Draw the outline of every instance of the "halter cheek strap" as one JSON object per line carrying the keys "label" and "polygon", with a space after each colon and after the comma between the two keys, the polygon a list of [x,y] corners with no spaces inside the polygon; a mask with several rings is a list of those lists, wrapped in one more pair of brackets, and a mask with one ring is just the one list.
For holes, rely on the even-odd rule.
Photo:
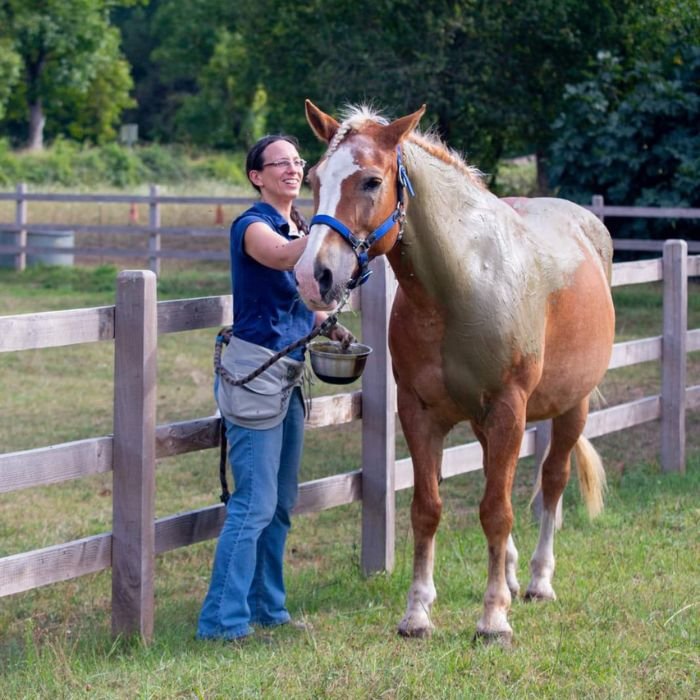
{"label": "halter cheek strap", "polygon": [[402,233],[405,214],[405,197],[404,190],[408,190],[410,196],[416,196],[403,162],[400,144],[397,148],[397,206],[389,217],[364,239],[359,238],[343,223],[333,216],[322,214],[317,214],[311,219],[310,226],[317,224],[323,224],[335,231],[349,244],[357,258],[359,269],[358,275],[350,280],[348,284],[348,289],[352,289],[364,283],[369,277],[371,272],[368,268],[370,247],[384,236],[398,223],[400,227],[399,238]]}

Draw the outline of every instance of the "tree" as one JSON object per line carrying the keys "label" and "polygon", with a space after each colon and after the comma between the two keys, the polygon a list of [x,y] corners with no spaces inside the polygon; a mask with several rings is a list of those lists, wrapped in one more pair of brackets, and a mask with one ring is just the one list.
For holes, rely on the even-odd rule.
{"label": "tree", "polygon": [[175,140],[208,146],[241,148],[246,145],[243,132],[261,116],[252,117],[250,112],[255,102],[260,103],[256,79],[249,80],[250,71],[245,48],[236,27],[235,4],[224,0],[153,0],[148,6],[122,9],[115,14],[115,20],[124,34],[124,49],[133,66],[138,106],[130,115],[138,122],[145,137],[156,140]]}
{"label": "tree", "polygon": [[4,116],[6,105],[19,78],[21,65],[21,59],[18,53],[14,50],[13,43],[9,40],[0,36],[0,120]]}
{"label": "tree", "polygon": [[109,9],[118,4],[129,4],[130,0],[6,0],[0,7],[0,40],[11,46],[12,52],[20,59],[20,76],[11,99],[15,114],[27,120],[27,146],[31,151],[43,148],[45,124],[56,115],[66,112],[66,101],[83,99],[83,115],[90,113],[89,102],[98,94],[102,114],[108,114],[108,124],[102,123],[102,134],[109,131],[127,102],[131,83],[126,64],[120,54],[118,33],[109,23]]}
{"label": "tree", "polygon": [[428,3],[411,0],[314,0],[302,3],[282,0],[259,0],[254,3],[239,3],[237,19],[240,34],[245,38],[250,62],[259,67],[258,75],[269,96],[269,121],[303,135],[307,149],[314,145],[303,122],[301,107],[306,96],[331,111],[347,102],[370,101],[389,107],[394,115],[411,111],[424,101],[428,106],[425,122],[431,121],[451,146],[467,152],[468,158],[483,170],[495,172],[499,159],[510,153],[523,151],[543,153],[551,137],[550,125],[559,108],[565,83],[579,77],[597,50],[616,45],[618,20],[632,0],[522,0],[496,3],[479,0],[438,0]]}
{"label": "tree", "polygon": [[[668,44],[660,58],[635,60],[627,68],[618,57],[603,52],[589,78],[567,89],[564,110],[553,126],[556,138],[551,145],[549,155],[551,179],[559,195],[587,204],[593,194],[601,194],[610,203],[632,206],[700,207],[700,135],[697,126],[700,122],[700,44]],[[611,222],[617,236],[651,237],[660,230],[658,223],[642,221]],[[694,238],[693,227],[677,224],[676,234]]]}

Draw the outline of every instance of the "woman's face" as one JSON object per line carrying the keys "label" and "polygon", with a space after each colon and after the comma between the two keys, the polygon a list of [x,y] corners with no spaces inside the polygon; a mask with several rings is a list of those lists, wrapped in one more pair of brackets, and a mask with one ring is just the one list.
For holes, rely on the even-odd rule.
{"label": "woman's face", "polygon": [[273,199],[295,199],[299,194],[303,176],[303,166],[300,162],[300,157],[294,145],[284,140],[279,140],[268,145],[263,152],[261,169],[250,171],[249,176],[253,184],[260,188],[262,198]]}

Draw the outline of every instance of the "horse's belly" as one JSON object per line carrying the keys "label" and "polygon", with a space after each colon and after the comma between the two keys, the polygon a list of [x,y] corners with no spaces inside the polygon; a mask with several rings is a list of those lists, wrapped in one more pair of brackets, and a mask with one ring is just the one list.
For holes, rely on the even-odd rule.
{"label": "horse's belly", "polygon": [[571,288],[560,290],[550,301],[543,356],[542,375],[528,402],[528,420],[537,420],[560,415],[575,406],[595,389],[607,370],[614,340],[615,315],[609,287],[600,269],[594,266],[584,266],[579,271]]}

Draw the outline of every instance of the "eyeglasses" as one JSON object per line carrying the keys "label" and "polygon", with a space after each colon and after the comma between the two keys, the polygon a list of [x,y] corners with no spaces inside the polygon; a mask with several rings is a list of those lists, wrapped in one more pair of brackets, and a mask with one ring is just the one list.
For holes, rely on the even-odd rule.
{"label": "eyeglasses", "polygon": [[292,167],[299,169],[304,169],[307,162],[303,159],[298,158],[293,160],[285,159],[278,160],[263,164],[262,167],[263,169],[268,166],[278,168],[288,169]]}

